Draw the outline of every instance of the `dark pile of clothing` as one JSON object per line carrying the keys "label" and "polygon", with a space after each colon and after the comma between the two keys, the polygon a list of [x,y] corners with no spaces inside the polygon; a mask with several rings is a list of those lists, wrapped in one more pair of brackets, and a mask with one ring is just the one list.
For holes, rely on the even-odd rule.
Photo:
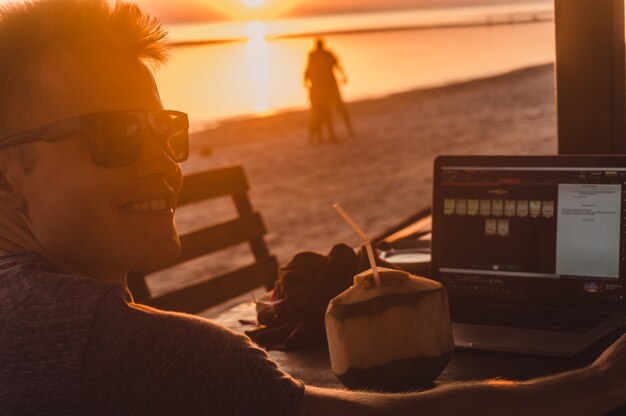
{"label": "dark pile of clothing", "polygon": [[[283,350],[294,350],[326,343],[324,317],[329,301],[352,285],[354,275],[370,268],[365,249],[360,249],[358,253],[345,244],[336,244],[327,256],[312,252],[300,252],[287,264],[279,269],[279,278],[272,292],[270,301],[261,303],[257,306],[259,327],[245,332],[252,340],[268,349]],[[398,268],[378,258],[377,263],[380,267]]]}

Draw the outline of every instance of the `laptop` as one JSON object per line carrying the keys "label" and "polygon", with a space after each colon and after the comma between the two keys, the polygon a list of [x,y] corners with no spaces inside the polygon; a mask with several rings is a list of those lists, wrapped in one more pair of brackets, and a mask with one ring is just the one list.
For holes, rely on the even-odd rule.
{"label": "laptop", "polygon": [[435,159],[432,217],[431,277],[443,283],[448,293],[456,347],[552,356],[573,356],[600,338],[623,325],[625,319],[624,286],[626,279],[626,156],[442,156]]}

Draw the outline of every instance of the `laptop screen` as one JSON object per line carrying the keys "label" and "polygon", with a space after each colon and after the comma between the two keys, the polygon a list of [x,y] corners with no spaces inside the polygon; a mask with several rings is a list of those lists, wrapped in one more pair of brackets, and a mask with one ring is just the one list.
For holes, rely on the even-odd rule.
{"label": "laptop screen", "polygon": [[501,303],[518,303],[560,307],[619,305],[623,298],[623,280],[626,270],[626,157],[493,157],[441,157],[436,161],[433,209],[433,276],[444,283],[452,299],[479,300]]}

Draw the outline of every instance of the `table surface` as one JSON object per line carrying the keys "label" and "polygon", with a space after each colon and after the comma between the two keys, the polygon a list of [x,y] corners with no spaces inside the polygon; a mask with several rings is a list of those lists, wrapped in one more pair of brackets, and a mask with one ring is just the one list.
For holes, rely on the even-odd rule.
{"label": "table surface", "polygon": [[[457,349],[447,367],[434,383],[439,385],[455,381],[476,380],[500,377],[515,380],[523,380],[582,367],[591,362],[622,333],[624,329],[619,329],[593,345],[575,357],[567,358],[543,357],[509,353],[503,353]],[[327,349],[320,347],[303,350],[286,352],[278,351],[268,351],[269,356],[286,372],[310,385],[322,387],[343,387],[333,374]],[[257,320],[253,302],[248,302],[236,306],[223,312],[213,320],[241,334],[253,326],[240,324],[239,320]]]}

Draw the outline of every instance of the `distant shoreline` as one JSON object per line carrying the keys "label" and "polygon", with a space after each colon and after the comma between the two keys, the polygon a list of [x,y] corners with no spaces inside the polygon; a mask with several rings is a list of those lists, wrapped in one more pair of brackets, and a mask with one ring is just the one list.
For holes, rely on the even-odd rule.
{"label": "distant shoreline", "polygon": [[381,6],[380,2],[366,6],[357,10],[350,6],[342,8],[339,4],[332,8],[322,8],[313,6],[308,3],[300,3],[301,6],[282,16],[286,18],[299,18],[311,16],[322,16],[352,14],[356,12],[361,14],[386,12],[393,11],[428,10],[444,8],[473,7],[484,7],[485,5],[502,6],[509,6],[545,3],[549,3],[549,0],[464,0],[421,0],[417,1],[413,1],[412,5],[408,6],[406,1],[400,6],[394,1],[383,3],[387,6]]}
{"label": "distant shoreline", "polygon": [[[365,34],[404,31],[430,30],[437,29],[449,29],[475,27],[543,23],[554,21],[553,15],[542,12],[536,13],[529,13],[525,16],[519,16],[513,15],[509,16],[505,19],[491,19],[488,15],[484,21],[455,23],[442,23],[411,25],[403,25],[395,27],[351,29],[326,31],[314,31],[288,35],[270,36],[265,37],[268,41],[275,40],[305,38],[328,36],[354,35]],[[175,41],[170,43],[170,46],[176,48],[202,46],[230,43],[247,42],[248,38],[233,38],[231,39],[215,39],[184,41]]]}
{"label": "distant shoreline", "polygon": [[[346,102],[350,107],[362,105],[382,100],[392,99],[393,97],[404,96],[419,94],[426,94],[438,91],[467,87],[484,84],[488,84],[492,81],[514,77],[516,74],[540,72],[546,69],[555,67],[553,62],[549,62],[541,64],[525,66],[517,68],[504,72],[470,79],[453,81],[444,84],[414,88],[393,92],[379,96],[361,98]],[[208,123],[201,123],[192,127],[191,136],[201,136],[206,133],[220,128],[226,125],[233,125],[239,123],[253,122],[256,120],[270,119],[304,114],[309,112],[308,107],[294,107],[279,110],[268,115],[262,116],[258,116],[251,114],[243,114],[238,116],[228,117]]]}

